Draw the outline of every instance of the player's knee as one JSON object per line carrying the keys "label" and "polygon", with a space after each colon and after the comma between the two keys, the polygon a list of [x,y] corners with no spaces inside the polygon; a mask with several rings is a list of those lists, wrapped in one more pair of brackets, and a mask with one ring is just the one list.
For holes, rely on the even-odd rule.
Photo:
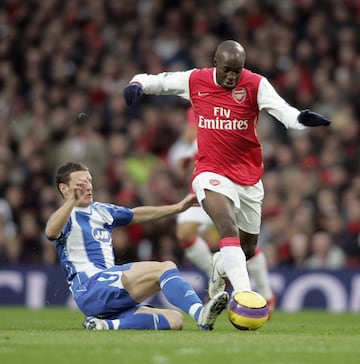
{"label": "player's knee", "polygon": [[185,223],[177,225],[176,230],[176,236],[181,246],[186,247],[184,246],[192,242],[196,238],[197,232],[197,226],[194,227],[190,224],[186,224]]}
{"label": "player's knee", "polygon": [[172,261],[162,261],[164,262],[160,262],[162,269],[163,272],[173,269],[177,268],[177,265]]}
{"label": "player's knee", "polygon": [[180,247],[183,249],[187,249],[192,247],[195,243],[197,238],[197,236],[183,236],[182,239],[178,239]]}
{"label": "player's knee", "polygon": [[168,321],[172,330],[180,330],[183,328],[184,322],[184,318],[182,314],[179,312],[174,310],[172,311],[168,311],[166,315]]}
{"label": "player's knee", "polygon": [[184,230],[186,229],[177,228],[176,233],[176,237],[180,245],[181,245],[192,239],[192,234],[188,232],[190,231]]}

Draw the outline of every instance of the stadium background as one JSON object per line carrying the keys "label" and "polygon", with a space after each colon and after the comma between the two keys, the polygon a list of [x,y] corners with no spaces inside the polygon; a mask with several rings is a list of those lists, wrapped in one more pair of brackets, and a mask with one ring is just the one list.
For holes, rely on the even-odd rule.
{"label": "stadium background", "polygon": [[[135,73],[148,73],[210,66],[215,48],[221,40],[230,38],[240,41],[247,51],[246,67],[265,75],[287,101],[301,109],[310,108],[323,114],[333,121],[331,128],[318,128],[302,132],[288,132],[264,114],[258,133],[263,143],[265,200],[260,244],[267,257],[274,286],[280,273],[285,281],[294,276],[322,272],[340,282],[346,293],[345,309],[360,310],[359,278],[360,256],[360,172],[359,119],[360,63],[359,40],[360,2],[356,0],[274,0],[154,1],[80,0],[76,1],[3,0],[0,6],[0,303],[26,304],[26,294],[35,288],[26,288],[33,278],[32,271],[45,274],[45,287],[53,287],[51,271],[57,276],[59,267],[54,248],[44,237],[43,230],[47,218],[61,201],[54,186],[53,175],[58,164],[68,160],[84,161],[93,173],[97,201],[109,201],[131,207],[141,204],[173,203],[187,193],[188,184],[177,174],[173,164],[175,147],[185,123],[186,103],[174,97],[146,97],[140,105],[127,108],[121,90]],[[175,240],[173,217],[154,224],[116,230],[115,249],[118,263],[142,259],[173,259],[184,271],[193,269],[185,259]],[[331,309],[328,295],[313,291],[314,301]],[[49,289],[53,299],[45,299],[44,303],[56,303],[57,288]],[[76,122],[78,112],[87,112],[87,122]],[[339,286],[330,284],[328,290],[338,290]],[[285,293],[279,289],[280,304]],[[36,279],[35,290],[42,288]],[[13,289],[13,282],[20,293]]]}

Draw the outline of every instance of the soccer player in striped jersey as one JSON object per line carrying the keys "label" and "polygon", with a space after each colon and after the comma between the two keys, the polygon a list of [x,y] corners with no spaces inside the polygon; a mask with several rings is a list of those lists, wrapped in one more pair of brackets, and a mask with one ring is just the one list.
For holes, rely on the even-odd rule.
{"label": "soccer player in striped jersey", "polygon": [[[255,255],[261,221],[261,208],[264,192],[261,179],[263,174],[262,149],[256,133],[260,111],[264,110],[282,123],[286,128],[303,129],[307,127],[328,126],[331,122],[321,115],[309,110],[300,110],[288,104],[275,90],[266,78],[245,68],[245,51],[241,44],[233,40],[227,40],[219,44],[214,57],[214,67],[199,69],[193,69],[181,72],[165,72],[157,75],[141,74],[135,75],[124,89],[124,97],[127,104],[131,105],[144,95],[176,95],[190,101],[197,117],[197,131],[198,155],[193,173],[192,186],[200,203],[214,223],[219,233],[220,239],[219,245],[221,258],[216,260],[212,277],[209,282],[209,294],[225,289],[223,275],[229,279],[235,292],[251,290],[249,277],[246,266],[246,261]],[[217,266],[218,261],[223,263],[223,267]]]}
{"label": "soccer player in striped jersey", "polygon": [[63,204],[50,216],[45,228],[45,235],[54,242],[72,294],[77,305],[86,317],[83,328],[96,330],[113,329],[123,329],[156,330],[179,329],[183,328],[183,316],[178,310],[150,307],[143,302],[161,290],[170,303],[191,316],[196,322],[200,330],[212,330],[217,317],[226,307],[228,300],[228,293],[222,292],[204,305],[192,287],[182,277],[175,264],[170,261],[159,262],[151,261],[115,265],[112,242],[112,229],[116,227],[153,221],[183,211],[191,206],[196,200],[195,195],[189,195],[176,204],[160,206],[144,206],[131,209],[111,204],[93,202],[92,176],[87,167],[80,163],[69,162],[60,166],[56,173],[56,185],[64,200]]}

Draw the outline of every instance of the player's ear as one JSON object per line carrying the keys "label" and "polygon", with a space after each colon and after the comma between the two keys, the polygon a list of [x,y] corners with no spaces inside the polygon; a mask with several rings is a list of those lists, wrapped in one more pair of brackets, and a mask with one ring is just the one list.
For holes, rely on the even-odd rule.
{"label": "player's ear", "polygon": [[216,68],[217,63],[215,58],[213,58],[213,63]]}
{"label": "player's ear", "polygon": [[60,183],[58,186],[58,188],[61,194],[64,195],[64,193],[66,190],[67,185],[64,183]]}

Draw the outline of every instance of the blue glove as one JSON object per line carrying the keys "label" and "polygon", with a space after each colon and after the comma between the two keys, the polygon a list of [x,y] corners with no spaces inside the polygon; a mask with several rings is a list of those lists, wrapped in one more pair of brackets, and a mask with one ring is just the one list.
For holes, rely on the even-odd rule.
{"label": "blue glove", "polygon": [[124,89],[123,94],[126,102],[128,106],[132,105],[133,104],[142,96],[144,92],[142,87],[139,83],[133,82],[134,83],[129,83]]}
{"label": "blue glove", "polygon": [[331,123],[331,121],[319,114],[311,111],[307,109],[301,111],[298,117],[298,121],[302,124],[309,127],[322,126],[329,126]]}

